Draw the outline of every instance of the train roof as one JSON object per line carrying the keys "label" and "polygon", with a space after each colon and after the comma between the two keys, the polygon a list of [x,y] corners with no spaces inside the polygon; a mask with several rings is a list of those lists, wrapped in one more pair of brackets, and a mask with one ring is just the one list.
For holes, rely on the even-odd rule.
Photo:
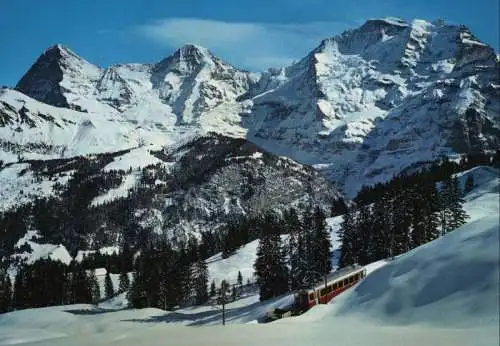
{"label": "train roof", "polygon": [[[358,264],[353,264],[355,265],[348,266],[330,273],[327,276],[327,282],[330,283],[344,278],[349,276],[354,273],[363,271],[364,267]],[[314,285],[314,290],[319,289],[324,287],[324,279],[322,279],[322,281]]]}

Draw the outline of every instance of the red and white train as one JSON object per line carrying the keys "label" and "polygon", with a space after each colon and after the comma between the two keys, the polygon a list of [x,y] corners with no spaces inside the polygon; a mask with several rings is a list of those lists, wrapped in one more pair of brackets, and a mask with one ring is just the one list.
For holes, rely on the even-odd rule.
{"label": "red and white train", "polygon": [[366,276],[366,270],[364,267],[357,265],[353,265],[332,273],[326,278],[326,283],[319,284],[313,288],[299,291],[295,295],[295,310],[302,312],[317,304],[326,304],[333,298],[350,287],[354,285]]}

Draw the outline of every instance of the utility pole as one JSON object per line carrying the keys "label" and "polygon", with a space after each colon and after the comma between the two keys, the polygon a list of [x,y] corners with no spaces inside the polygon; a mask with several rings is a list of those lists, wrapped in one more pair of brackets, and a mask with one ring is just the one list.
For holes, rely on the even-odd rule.
{"label": "utility pole", "polygon": [[222,324],[225,325],[225,309],[227,288],[228,286],[227,282],[224,280],[222,280],[221,285],[220,294],[218,300],[220,305],[221,303],[222,307]]}

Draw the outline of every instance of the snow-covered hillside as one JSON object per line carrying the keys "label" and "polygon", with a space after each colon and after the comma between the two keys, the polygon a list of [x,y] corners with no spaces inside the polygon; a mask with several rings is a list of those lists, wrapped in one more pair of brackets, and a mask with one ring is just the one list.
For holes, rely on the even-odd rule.
{"label": "snow-covered hillside", "polygon": [[334,300],[332,313],[338,316],[347,316],[358,315],[372,318],[382,323],[399,324],[424,324],[428,325],[467,328],[479,326],[491,326],[498,327],[499,319],[500,277],[499,222],[498,214],[482,217],[432,242],[419,247],[401,256],[372,273],[354,289]]}
{"label": "snow-covered hillside", "polygon": [[[235,325],[198,328],[181,326],[185,324],[217,324],[220,320],[219,312],[209,307],[186,309],[174,313],[153,309],[88,312],[89,306],[79,305],[25,310],[0,315],[0,345],[18,344],[23,345],[111,345],[118,342],[122,345],[133,345],[140,343],[151,345],[163,345],[167,339],[175,345],[234,345],[272,344],[277,345],[329,345],[333,343],[345,345],[420,345],[424,344],[455,345],[498,345],[499,262],[498,241],[498,218],[484,217],[432,242],[415,249],[384,265],[380,265],[353,289],[335,299],[332,304],[315,307],[301,317],[284,319],[267,325]],[[266,302],[267,307],[250,297],[228,305],[229,323],[253,323],[256,316],[280,301]]]}
{"label": "snow-covered hillside", "polygon": [[[0,315],[0,345],[109,345],[164,344],[166,339],[177,345],[248,345],[263,344],[286,345],[330,345],[334,343],[348,346],[369,345],[468,345],[489,346],[498,344],[499,303],[500,275],[498,206],[499,171],[488,167],[476,167],[459,175],[462,182],[472,173],[476,182],[475,187],[466,197],[466,208],[472,221],[445,236],[399,256],[393,261],[379,261],[367,266],[367,277],[352,289],[337,297],[328,305],[317,306],[299,317],[283,319],[267,325],[252,325],[274,307],[286,306],[292,297],[288,296],[264,302],[258,302],[258,295],[249,295],[227,305],[227,327],[216,327],[220,322],[220,310],[211,306],[192,307],[170,312],[155,309],[123,310],[124,294],[102,304],[91,313],[89,305],[76,305],[24,310]],[[257,243],[253,242],[239,249],[236,254],[226,259],[215,256],[208,260],[210,277],[217,280],[227,271],[233,273],[251,269]],[[330,226],[337,228],[341,218],[329,219]],[[212,325],[194,330],[184,325]]]}

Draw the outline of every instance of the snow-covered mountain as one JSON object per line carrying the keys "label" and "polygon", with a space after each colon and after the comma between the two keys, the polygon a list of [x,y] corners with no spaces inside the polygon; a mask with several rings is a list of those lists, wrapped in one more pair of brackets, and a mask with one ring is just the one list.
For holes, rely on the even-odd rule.
{"label": "snow-covered mountain", "polygon": [[43,53],[17,84],[16,89],[37,100],[54,106],[70,108],[90,113],[112,115],[123,120],[128,120],[141,126],[157,128],[196,124],[201,115],[224,103],[232,102],[258,80],[256,75],[240,71],[211,54],[206,48],[189,44],[182,47],[166,58],[155,64],[125,64],[115,65],[102,69],[89,63],[66,47],[59,45],[52,46]]}
{"label": "snow-covered mountain", "polygon": [[[170,236],[214,226],[206,224],[210,214],[245,213],[268,204],[279,210],[302,202],[325,205],[340,197],[337,186],[350,198],[364,185],[386,180],[411,165],[431,161],[445,155],[500,150],[500,93],[499,60],[492,48],[481,42],[464,26],[418,20],[409,23],[393,18],[368,20],[361,27],[327,39],[300,61],[286,68],[269,70],[260,74],[241,71],[215,57],[207,49],[193,45],[185,45],[158,63],[113,65],[106,68],[97,67],[62,45],[51,46],[36,61],[15,87],[0,90],[0,211],[23,206],[39,197],[77,197],[84,202],[78,208],[95,208],[126,197],[138,186],[146,187],[149,200],[132,211],[141,223],[167,232]],[[303,163],[314,167],[335,183],[334,187]],[[87,186],[93,191],[82,198],[74,194]],[[168,211],[174,204],[180,215]],[[251,195],[241,187],[252,186]]]}
{"label": "snow-covered mountain", "polygon": [[159,238],[170,240],[174,243],[187,240],[190,235],[200,238],[202,233],[219,231],[230,219],[253,218],[270,210],[282,212],[292,207],[302,211],[309,206],[320,206],[329,213],[333,205],[342,200],[342,196],[333,184],[312,168],[266,152],[245,139],[228,137],[211,133],[174,147],[162,146],[145,146],[117,152],[47,160],[27,159],[19,163],[8,163],[0,169],[0,229],[7,253],[12,252],[18,240],[31,231],[37,231],[41,243],[62,244],[74,255],[75,251],[121,245],[125,243],[142,244]]}
{"label": "snow-covered mountain", "polygon": [[270,87],[260,94],[252,94],[252,116],[248,118],[249,138],[271,150],[279,143],[281,151],[300,161],[315,164],[329,174],[331,178],[342,183],[346,192],[352,195],[363,184],[386,180],[412,163],[434,160],[442,155],[498,149],[500,145],[500,97],[499,62],[492,48],[480,42],[466,27],[416,20],[410,23],[388,17],[380,20],[370,20],[358,29],[346,31],[342,35],[327,39],[301,61],[265,79]]}
{"label": "snow-covered mountain", "polygon": [[[158,63],[114,65],[106,68],[96,67],[62,45],[55,45],[43,53],[15,87],[22,95],[8,89],[0,95],[0,120],[1,139],[4,161],[11,161],[17,142],[25,142],[21,150],[26,155],[43,147],[44,154],[70,156],[85,153],[127,149],[139,143],[171,144],[183,137],[213,131],[232,136],[246,137],[269,151],[317,167],[342,186],[350,197],[363,185],[383,181],[412,164],[458,153],[497,150],[500,146],[500,96],[499,61],[493,49],[477,39],[467,27],[419,20],[410,23],[394,18],[370,20],[360,27],[327,39],[298,63],[283,69],[272,69],[259,74],[240,71],[217,58],[206,49],[193,45],[185,45]],[[37,113],[45,115],[33,123],[26,123],[25,117],[32,119]]]}

